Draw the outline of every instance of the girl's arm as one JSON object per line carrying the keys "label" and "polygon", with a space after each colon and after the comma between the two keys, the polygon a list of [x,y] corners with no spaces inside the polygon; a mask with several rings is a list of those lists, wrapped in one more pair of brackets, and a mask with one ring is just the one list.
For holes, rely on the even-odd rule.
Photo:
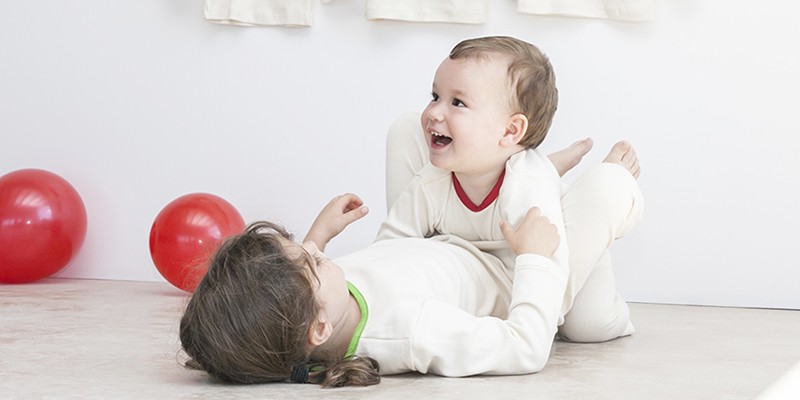
{"label": "girl's arm", "polygon": [[323,208],[313,223],[304,240],[304,241],[313,241],[322,252],[330,240],[339,234],[350,224],[364,217],[369,211],[360,198],[354,194],[348,193],[335,197]]}

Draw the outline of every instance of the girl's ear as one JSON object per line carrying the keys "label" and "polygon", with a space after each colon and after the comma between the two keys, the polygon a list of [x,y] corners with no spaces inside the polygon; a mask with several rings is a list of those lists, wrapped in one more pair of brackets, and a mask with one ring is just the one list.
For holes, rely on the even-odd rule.
{"label": "girl's ear", "polygon": [[316,347],[323,344],[331,337],[333,330],[332,323],[327,319],[327,314],[323,309],[312,323],[310,329],[309,327],[308,340],[309,344]]}
{"label": "girl's ear", "polygon": [[520,113],[516,113],[510,117],[501,140],[501,145],[508,146],[517,145],[522,139],[527,131],[528,125],[528,121],[527,117]]}

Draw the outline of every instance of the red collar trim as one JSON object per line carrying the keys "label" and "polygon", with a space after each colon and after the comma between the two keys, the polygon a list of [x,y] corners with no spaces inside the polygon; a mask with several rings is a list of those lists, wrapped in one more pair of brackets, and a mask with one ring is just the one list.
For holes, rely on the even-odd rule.
{"label": "red collar trim", "polygon": [[480,205],[475,205],[466,194],[456,176],[454,172],[451,172],[452,180],[456,194],[464,206],[474,212],[479,212],[483,210],[496,200],[499,195],[500,189],[504,180],[505,170],[504,168],[495,185]]}

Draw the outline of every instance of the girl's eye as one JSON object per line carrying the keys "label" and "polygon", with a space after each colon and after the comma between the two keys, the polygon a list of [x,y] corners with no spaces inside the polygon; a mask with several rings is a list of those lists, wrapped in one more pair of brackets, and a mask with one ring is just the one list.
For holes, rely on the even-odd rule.
{"label": "girl's eye", "polygon": [[439,99],[439,98],[438,94],[432,92],[431,95],[433,103],[434,102],[438,101]]}
{"label": "girl's eye", "polygon": [[460,100],[456,98],[452,100],[452,105],[458,107],[466,107],[466,105]]}

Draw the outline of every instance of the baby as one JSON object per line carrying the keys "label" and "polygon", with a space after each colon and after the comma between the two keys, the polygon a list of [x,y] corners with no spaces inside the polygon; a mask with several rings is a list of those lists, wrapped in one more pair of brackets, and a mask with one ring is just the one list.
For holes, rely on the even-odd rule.
{"label": "baby", "polygon": [[[538,207],[543,215],[556,226],[559,236],[566,237],[562,208],[563,185],[559,175],[573,166],[591,147],[591,139],[579,141],[565,151],[546,157],[538,148],[547,135],[557,107],[558,97],[553,69],[547,57],[532,44],[512,37],[486,37],[466,40],[456,45],[435,73],[431,101],[421,115],[422,133],[413,138],[426,143],[388,147],[387,159],[407,157],[405,164],[416,164],[420,152],[427,151],[429,161],[415,169],[413,178],[387,178],[387,199],[391,207],[376,240],[406,237],[429,237],[442,234],[455,235],[470,241],[480,249],[496,256],[508,267],[506,279],[510,288],[515,255],[503,237],[503,230],[520,222],[530,207]],[[562,241],[553,256],[554,263],[570,276],[559,322],[562,324],[584,282],[592,272],[594,264],[573,263],[566,241]],[[618,142],[605,161],[611,164],[624,162],[632,177],[638,178],[640,171],[635,153],[628,142]],[[631,326],[616,335],[632,333]],[[400,130],[410,130],[399,120]],[[581,264],[580,270],[572,270],[576,264]],[[497,309],[501,316],[506,310]]]}

